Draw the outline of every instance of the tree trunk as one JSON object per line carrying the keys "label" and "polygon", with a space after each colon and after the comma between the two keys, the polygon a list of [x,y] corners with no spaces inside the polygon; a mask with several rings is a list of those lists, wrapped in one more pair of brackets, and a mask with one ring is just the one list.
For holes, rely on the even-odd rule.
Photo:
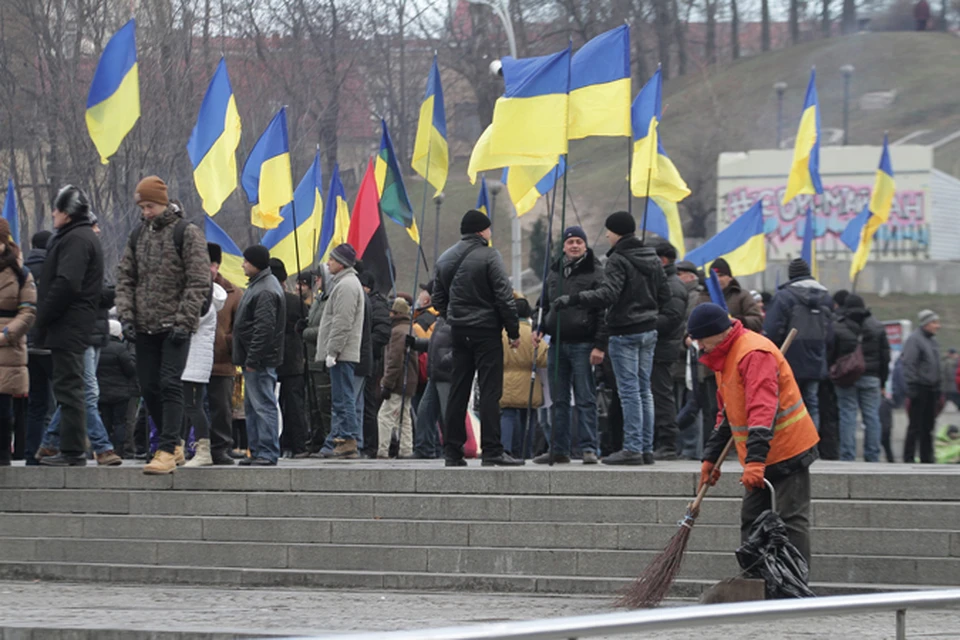
{"label": "tree trunk", "polygon": [[790,0],[789,11],[789,26],[791,39],[791,43],[795,45],[799,43],[800,39],[799,20],[799,0]]}
{"label": "tree trunk", "polygon": [[716,48],[716,20],[717,0],[705,0],[706,10],[706,25],[707,29],[706,34],[705,50],[707,62],[714,65],[717,61]]}
{"label": "tree trunk", "polygon": [[679,4],[677,0],[672,0],[674,35],[677,45],[678,75],[682,76],[686,74],[687,67],[686,32],[686,28],[680,18],[679,11]]}
{"label": "tree trunk", "polygon": [[769,0],[761,0],[761,50],[765,52],[770,51],[771,47],[770,13]]}
{"label": "tree trunk", "polygon": [[939,20],[939,29],[943,31],[947,31],[948,27],[947,20],[948,0],[942,0],[941,9]]}
{"label": "tree trunk", "polygon": [[663,80],[668,80],[670,76],[671,65],[670,64],[670,47],[672,35],[670,28],[670,23],[671,19],[668,0],[655,0],[654,5],[656,17],[659,60],[662,70],[662,76]]}
{"label": "tree trunk", "polygon": [[821,25],[822,35],[825,39],[830,37],[831,25],[830,0],[822,0],[822,8]]}
{"label": "tree trunk", "polygon": [[732,59],[735,60],[739,59],[740,55],[739,26],[739,20],[737,0],[731,0],[730,6],[731,10],[731,37]]}

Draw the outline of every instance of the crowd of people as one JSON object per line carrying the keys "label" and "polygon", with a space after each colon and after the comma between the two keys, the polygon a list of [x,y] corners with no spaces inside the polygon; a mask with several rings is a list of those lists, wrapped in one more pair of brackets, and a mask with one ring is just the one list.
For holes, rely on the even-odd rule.
{"label": "crowd of people", "polygon": [[[288,278],[287,266],[258,244],[243,251],[245,283],[230,282],[219,272],[223,251],[190,222],[161,179],[152,175],[139,182],[134,196],[143,220],[130,235],[114,278],[105,275],[98,222],[82,189],[64,186],[53,203],[53,232],[36,232],[24,257],[0,220],[0,464],[10,464],[12,432],[28,463],[50,466],[120,465],[125,457],[149,458],[143,473],[168,475],[181,466],[229,465],[274,466],[280,458],[443,458],[448,467],[460,467],[478,450],[482,465],[566,464],[650,465],[676,459],[706,460],[704,482],[724,443],[717,434],[732,435],[745,465],[745,484],[804,471],[815,458],[856,460],[859,424],[863,422],[863,460],[894,459],[889,437],[892,408],[906,400],[910,419],[903,461],[934,462],[933,429],[944,396],[957,400],[955,351],[951,366],[938,354],[938,314],[924,309],[893,370],[886,331],[857,294],[827,291],[799,258],[789,264],[789,280],[771,296],[745,290],[722,258],[711,264],[723,290],[723,306],[713,305],[700,268],[681,260],[669,242],[643,242],[630,213],[616,212],[604,221],[609,248],[604,261],[594,253],[581,226],[567,227],[538,299],[531,302],[513,288],[499,253],[490,246],[490,220],[472,209],[460,221],[461,240],[438,257],[431,279],[413,295],[398,293],[388,301],[349,243],[335,246],[323,267]],[[793,328],[797,337],[782,357],[777,349]],[[892,375],[894,394],[883,392]],[[479,444],[471,435],[479,419]]]}

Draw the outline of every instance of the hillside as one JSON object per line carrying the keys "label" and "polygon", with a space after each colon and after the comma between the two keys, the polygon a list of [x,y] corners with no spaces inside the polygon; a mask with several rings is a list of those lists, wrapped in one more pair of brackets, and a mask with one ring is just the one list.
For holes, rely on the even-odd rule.
{"label": "hillside", "polygon": [[[955,61],[960,55],[960,39],[949,34],[897,32],[857,35],[818,41],[714,67],[710,72],[696,71],[665,84],[664,115],[661,129],[664,145],[695,194],[681,207],[688,236],[699,231],[690,212],[710,212],[714,209],[716,160],[719,152],[773,147],[776,137],[777,100],[772,84],[782,80],[788,84],[783,107],[784,138],[792,138],[797,125],[811,66],[816,66],[823,128],[842,128],[843,113],[843,78],[838,68],[849,63],[856,68],[851,84],[850,144],[878,144],[887,130],[892,141],[918,129],[931,129],[945,135],[960,128],[960,83],[952,82]],[[602,215],[626,207],[626,157],[629,143],[622,139],[594,139],[570,144],[567,224],[582,220],[590,238],[602,238]],[[477,189],[466,179],[466,158],[459,158],[451,168],[441,220],[440,251],[457,240],[460,214],[475,204]],[[413,280],[415,247],[397,225],[388,222],[391,244],[398,267],[400,289],[409,289]],[[859,111],[856,100],[866,92],[898,90],[897,102],[887,110]],[[494,242],[509,261],[508,203],[504,193],[498,201]],[[428,261],[433,263],[434,207],[429,201],[423,230]],[[419,219],[423,181],[408,177],[408,188]],[[523,219],[526,230],[547,211],[543,200]],[[529,241],[524,237],[524,256],[529,250]],[[559,210],[554,232],[559,233]]]}

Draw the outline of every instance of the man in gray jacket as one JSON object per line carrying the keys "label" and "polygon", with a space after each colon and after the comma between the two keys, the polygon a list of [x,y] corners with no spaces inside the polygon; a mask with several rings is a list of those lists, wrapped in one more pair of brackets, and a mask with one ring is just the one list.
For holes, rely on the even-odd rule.
{"label": "man in gray jacket", "polygon": [[947,382],[940,379],[940,366],[939,347],[935,337],[941,326],[939,315],[930,310],[922,310],[918,315],[919,328],[912,333],[906,342],[901,356],[904,378],[907,387],[909,423],[905,441],[904,462],[911,463],[915,462],[915,452],[919,447],[921,463],[935,463],[932,439],[942,383]]}
{"label": "man in gray jacket", "polygon": [[327,264],[332,276],[330,285],[324,293],[324,302],[317,340],[316,361],[324,362],[330,374],[332,407],[331,437],[334,447],[330,457],[352,459],[358,458],[358,440],[361,434],[355,400],[356,396],[354,372],[360,358],[365,300],[365,295],[355,269],[356,253],[352,245],[344,243],[332,250]]}
{"label": "man in gray jacket", "polygon": [[277,379],[276,369],[283,361],[286,307],[282,288],[269,267],[269,250],[261,245],[253,245],[244,251],[243,270],[250,280],[237,309],[233,335],[233,362],[243,370],[244,386],[244,406],[247,435],[251,456],[240,461],[241,466],[275,466],[280,455],[279,432],[279,410],[275,394]]}

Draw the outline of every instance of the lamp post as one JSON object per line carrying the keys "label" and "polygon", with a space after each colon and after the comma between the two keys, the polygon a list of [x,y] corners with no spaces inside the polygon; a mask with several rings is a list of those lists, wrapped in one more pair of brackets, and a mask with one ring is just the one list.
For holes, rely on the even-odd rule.
{"label": "lamp post", "polygon": [[843,118],[843,144],[845,147],[848,143],[849,115],[850,87],[852,76],[855,70],[854,66],[850,64],[846,64],[839,68],[844,78],[844,95]]}
{"label": "lamp post", "polygon": [[780,149],[782,141],[782,132],[783,116],[782,111],[784,94],[788,86],[784,81],[778,81],[773,85],[777,95],[778,104],[777,111],[777,125],[776,148]]}
{"label": "lamp post", "polygon": [[[445,195],[441,190],[434,198],[436,213],[433,254],[434,252],[434,265],[439,257],[439,241],[440,215],[441,207],[445,199]],[[423,188],[428,188],[426,184]]]}
{"label": "lamp post", "polygon": [[491,226],[491,235],[494,230],[495,212],[497,199],[503,188],[503,183],[498,180],[492,180],[487,183],[491,198],[491,202],[489,215]]}

